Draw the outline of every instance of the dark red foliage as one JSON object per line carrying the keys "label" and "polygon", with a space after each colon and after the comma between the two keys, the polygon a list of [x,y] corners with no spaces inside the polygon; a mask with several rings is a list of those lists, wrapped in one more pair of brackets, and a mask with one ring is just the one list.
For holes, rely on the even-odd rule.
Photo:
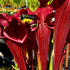
{"label": "dark red foliage", "polygon": [[[23,47],[25,46],[22,44],[16,43],[10,40],[6,39],[4,39],[7,45],[15,58],[16,62],[17,62],[20,69],[21,70],[27,70],[26,67],[23,54],[23,51],[21,50],[25,49]],[[22,48],[23,48],[24,49],[22,49]]]}
{"label": "dark red foliage", "polygon": [[[48,54],[49,42],[50,38],[51,30],[47,28],[44,22],[46,18],[47,15],[51,13],[52,13],[53,9],[49,6],[46,7],[48,8],[40,8],[34,12],[32,12],[27,9],[27,10],[22,9],[17,12],[17,13],[10,17],[11,19],[11,20],[7,22],[9,23],[7,27],[6,25],[6,27],[3,31],[3,34],[6,39],[7,37],[7,40],[5,41],[8,46],[10,49],[18,64],[20,69],[23,69],[24,66],[25,70],[26,70],[24,59],[22,57],[22,56],[20,56],[18,51],[22,51],[23,49],[22,50],[22,45],[27,47],[29,54],[29,55],[30,59],[29,57],[30,62],[29,62],[32,67],[31,63],[32,65],[32,52],[31,54],[32,50],[31,48],[31,53],[29,48],[31,47],[32,49],[33,45],[32,46],[33,43],[32,42],[35,42],[35,36],[36,38],[38,47],[40,51],[41,64],[42,70],[44,69],[45,70],[47,69],[47,58]],[[26,23],[27,24],[22,23],[20,19],[19,18],[20,14],[21,15],[24,14],[33,15],[36,19],[35,23],[36,22],[37,23],[37,27],[35,29],[30,27],[30,25],[34,23],[34,22],[30,24]],[[37,30],[36,33],[36,34],[32,31],[34,31]],[[22,62],[23,61],[24,65],[22,67]],[[21,58],[23,60],[21,61],[19,60]],[[24,44],[19,44],[19,43],[23,43]],[[11,39],[13,41],[10,41]],[[21,47],[20,48],[20,49],[17,48]],[[23,55],[23,53],[19,53],[22,54]],[[28,10],[28,14],[27,12]],[[9,38],[10,40],[8,40]],[[12,45],[12,49],[11,47]],[[19,58],[17,58],[18,56]],[[19,23],[21,24],[18,24]],[[30,43],[31,42],[31,45]]]}
{"label": "dark red foliage", "polygon": [[35,12],[31,12],[31,11],[27,9],[28,10],[28,14],[31,15],[37,15],[40,21],[39,22],[39,26],[38,31],[37,29],[35,36],[36,34],[36,39],[37,43],[40,53],[41,64],[42,70],[46,70],[47,68],[47,60],[49,47],[49,43],[50,39],[51,31],[50,29],[46,27],[45,22],[47,24],[45,21],[46,18],[48,14],[52,13],[53,11],[53,9],[49,6],[46,7],[48,8],[38,8]]}
{"label": "dark red foliage", "polygon": [[[24,25],[19,22],[18,22],[14,17],[10,23],[9,21],[9,25],[3,30],[3,35],[7,38],[18,43],[22,43],[26,40],[28,33],[27,29],[26,29],[25,25]],[[21,33],[21,31],[22,31],[22,32]]]}
{"label": "dark red foliage", "polygon": [[51,4],[51,5],[54,9],[58,9],[65,1],[66,0],[60,0],[62,1],[58,0],[53,0]]}
{"label": "dark red foliage", "polygon": [[[8,17],[7,19],[8,15],[6,14],[0,14],[0,38],[5,38],[3,37],[3,33],[2,30],[3,32],[3,27],[8,25],[8,20],[7,22]],[[6,18],[5,19],[5,17],[6,17]]]}
{"label": "dark red foliage", "polygon": [[[70,0],[53,0],[52,4],[50,5],[52,6],[47,5],[47,2],[50,0],[39,0],[40,2],[40,7],[34,12],[33,12],[28,9],[22,9],[18,11],[14,14],[11,16],[6,15],[8,14],[0,14],[0,38],[7,38],[5,39],[4,39],[9,48],[16,60],[20,69],[21,70],[26,70],[26,66],[30,65],[32,70],[33,70],[32,52],[33,48],[37,54],[40,53],[41,67],[42,70],[46,70],[47,68],[47,62],[49,46],[51,33],[51,29],[54,29],[55,35],[53,36],[55,36],[54,53],[54,70],[58,70],[60,62],[61,58],[62,60],[62,55],[64,48],[66,38],[68,43],[70,40],[70,30],[69,32],[70,28]],[[31,15],[37,20],[34,20],[30,23],[22,23],[22,20],[19,19],[20,16],[24,14]],[[26,61],[26,50],[27,50],[29,55],[29,60],[27,65]],[[55,23],[51,22],[51,20],[54,16],[55,18]],[[37,24],[37,27],[32,27],[31,25],[33,24]],[[52,11],[55,10],[55,13]]]}
{"label": "dark red foliage", "polygon": [[[65,0],[65,1],[57,10],[56,8],[55,19],[55,40],[54,53],[54,70],[58,70],[59,65],[62,54],[64,48],[66,37],[67,39],[67,35],[69,31],[70,27],[70,0]],[[61,2],[63,1],[59,1]],[[61,4],[62,3],[60,3],[60,4]]]}
{"label": "dark red foliage", "polygon": [[40,7],[46,7],[47,3],[49,0],[39,0],[40,2]]}
{"label": "dark red foliage", "polygon": [[70,30],[69,30],[67,38],[67,43],[70,43]]}

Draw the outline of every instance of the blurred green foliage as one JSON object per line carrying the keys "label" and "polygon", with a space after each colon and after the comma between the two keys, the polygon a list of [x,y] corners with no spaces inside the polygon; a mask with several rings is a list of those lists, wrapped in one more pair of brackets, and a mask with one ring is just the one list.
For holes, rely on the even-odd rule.
{"label": "blurred green foliage", "polygon": [[[0,0],[0,9],[2,7],[11,6],[13,9],[13,7],[16,8],[26,7],[26,0]],[[28,7],[31,11],[35,11],[40,5],[40,2],[37,0],[28,0]],[[48,1],[48,4],[51,4],[53,0],[49,0],[51,1]]]}

